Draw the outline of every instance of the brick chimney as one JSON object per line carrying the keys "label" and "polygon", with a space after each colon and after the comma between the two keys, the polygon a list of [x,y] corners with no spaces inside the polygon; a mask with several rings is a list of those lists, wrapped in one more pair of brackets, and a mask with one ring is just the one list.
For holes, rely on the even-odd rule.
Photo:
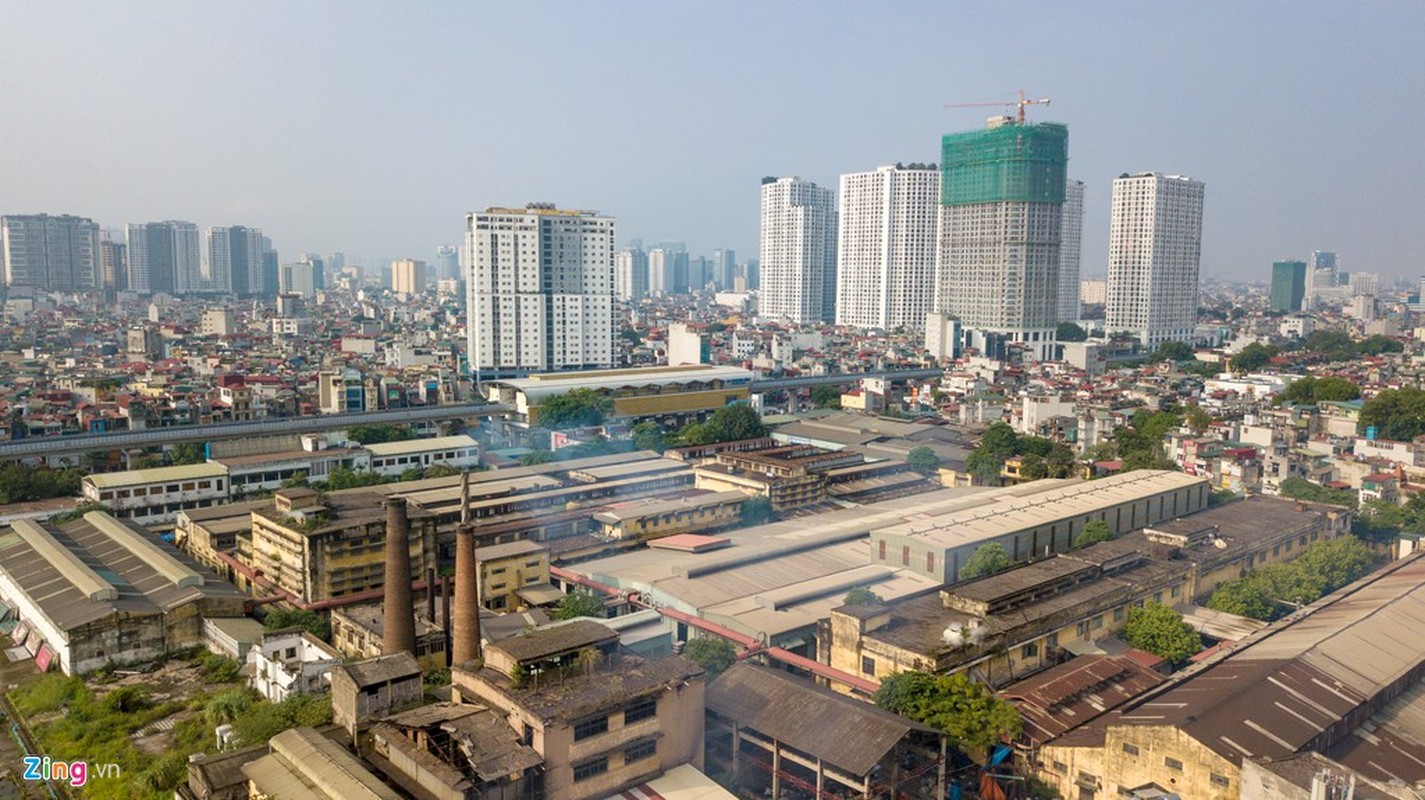
{"label": "brick chimney", "polygon": [[382,654],[392,654],[405,651],[415,655],[414,611],[413,604],[410,557],[410,530],[405,499],[389,498],[385,501],[386,527]]}

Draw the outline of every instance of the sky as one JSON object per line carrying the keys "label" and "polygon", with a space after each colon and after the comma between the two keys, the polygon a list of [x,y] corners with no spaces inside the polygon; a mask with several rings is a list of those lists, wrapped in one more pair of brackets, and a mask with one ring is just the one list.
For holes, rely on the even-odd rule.
{"label": "sky", "polygon": [[78,2],[7,0],[0,32],[0,213],[68,213],[92,217],[105,227],[162,219],[261,227],[286,260],[302,252],[343,252],[365,266],[396,257],[433,258],[436,245],[460,242],[466,212],[538,201],[602,211],[618,218],[618,239],[684,240],[694,255],[729,246],[742,258],[756,255],[760,178],[793,174],[835,188],[839,175],[901,161],[938,161],[941,134],[981,127],[994,108],[953,108],[949,104],[1010,99],[1019,88],[1053,102],[1030,110],[1031,119],[1069,125],[1070,176],[1086,182],[1083,273],[1105,272],[1111,180],[1125,171],[1182,174],[1206,182],[1202,260],[1203,278],[1265,280],[1272,260],[1335,250],[1344,269],[1413,277],[1424,273],[1425,2],[1128,2],[1124,3],[678,2]]}

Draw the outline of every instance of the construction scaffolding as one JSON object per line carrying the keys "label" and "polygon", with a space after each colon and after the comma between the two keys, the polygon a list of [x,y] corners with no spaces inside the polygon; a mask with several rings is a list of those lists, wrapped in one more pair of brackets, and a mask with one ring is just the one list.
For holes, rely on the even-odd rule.
{"label": "construction scaffolding", "polygon": [[1027,202],[1062,204],[1065,200],[1068,131],[1065,125],[1053,123],[1021,125],[1008,122],[981,130],[945,135],[942,141],[942,205],[964,205],[1004,202]]}

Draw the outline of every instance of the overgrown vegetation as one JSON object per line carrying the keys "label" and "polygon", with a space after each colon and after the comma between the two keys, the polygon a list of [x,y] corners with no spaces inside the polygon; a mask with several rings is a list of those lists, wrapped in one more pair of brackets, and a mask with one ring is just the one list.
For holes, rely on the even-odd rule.
{"label": "overgrown vegetation", "polygon": [[1112,531],[1105,522],[1098,520],[1092,520],[1086,523],[1076,543],[1080,547],[1085,547],[1112,539]]}
{"label": "overgrown vegetation", "polygon": [[564,430],[574,428],[591,427],[601,425],[613,412],[613,400],[588,389],[576,389],[546,398],[538,407],[538,425],[549,430]]}
{"label": "overgrown vegetation", "polygon": [[682,655],[707,670],[709,679],[714,678],[736,663],[736,649],[732,643],[719,637],[711,636],[699,636],[686,643]]}
{"label": "overgrown vegetation", "polygon": [[1006,423],[994,422],[988,428],[976,448],[966,459],[966,469],[979,485],[997,485],[1005,460],[1016,456],[1021,458],[1021,476],[1028,480],[1068,477],[1072,473],[1075,460],[1074,451],[1065,444],[1035,436],[1020,436]]}
{"label": "overgrown vegetation", "polygon": [[1425,389],[1407,388],[1382,391],[1364,403],[1360,412],[1358,429],[1363,435],[1369,428],[1374,427],[1378,438],[1397,441],[1409,441],[1425,432]]}
{"label": "overgrown vegetation", "polygon": [[1190,625],[1183,621],[1182,615],[1170,607],[1156,603],[1150,603],[1144,606],[1131,609],[1123,631],[1125,641],[1132,647],[1158,656],[1175,665],[1183,664],[1191,657],[1203,649],[1201,637]]}
{"label": "overgrown vegetation", "polygon": [[730,441],[766,437],[769,432],[757,411],[746,403],[737,403],[718,410],[704,423],[692,423],[684,427],[679,433],[680,444],[686,446],[713,444]]}
{"label": "overgrown vegetation", "polygon": [[0,504],[5,504],[79,495],[83,475],[80,470],[70,469],[55,470],[35,468],[12,462],[0,468]]}
{"label": "overgrown vegetation", "polygon": [[276,630],[295,627],[301,628],[324,641],[330,641],[330,622],[320,614],[312,611],[291,609],[275,609],[268,612],[263,621],[264,628],[268,630]]}
{"label": "overgrown vegetation", "polygon": [[1144,409],[1135,413],[1127,425],[1115,429],[1114,438],[1118,458],[1122,460],[1124,471],[1140,469],[1176,469],[1176,465],[1164,455],[1162,443],[1165,435],[1182,423],[1182,418],[1179,414],[1168,411],[1155,412]]}
{"label": "overgrown vegetation", "polygon": [[1336,489],[1322,486],[1302,478],[1288,478],[1279,484],[1279,495],[1292,499],[1346,506],[1355,506],[1358,498],[1356,492],[1348,489]]}
{"label": "overgrown vegetation", "polygon": [[984,750],[996,744],[1002,735],[1016,736],[1022,731],[1022,719],[1013,705],[996,697],[988,688],[959,673],[946,676],[917,671],[910,671],[891,675],[883,681],[873,700],[879,707],[905,716],[945,732],[953,744],[962,749]]}
{"label": "overgrown vegetation", "polygon": [[553,619],[560,620],[573,619],[579,617],[588,617],[601,618],[605,616],[605,603],[596,593],[586,589],[578,589],[563,596],[551,615]]}
{"label": "overgrown vegetation", "polygon": [[1011,565],[1011,561],[1003,546],[996,542],[991,542],[978,546],[961,567],[957,576],[960,581],[965,581],[986,576],[993,575],[1006,569]]}
{"label": "overgrown vegetation", "polygon": [[759,495],[742,500],[740,513],[742,524],[746,526],[752,526],[764,524],[772,520],[774,516],[774,508],[770,498]]}
{"label": "overgrown vegetation", "polygon": [[1273,401],[1275,405],[1290,403],[1317,404],[1330,401],[1348,401],[1358,399],[1361,395],[1359,387],[1354,383],[1344,378],[1304,376],[1293,381],[1282,394]]}
{"label": "overgrown vegetation", "polygon": [[355,425],[347,429],[347,437],[353,441],[363,445],[409,440],[415,438],[414,432],[408,427],[382,423],[384,424]]}
{"label": "overgrown vegetation", "polygon": [[841,409],[841,391],[836,387],[823,384],[812,388],[809,395],[812,404],[819,409]]}
{"label": "overgrown vegetation", "polygon": [[1242,578],[1221,585],[1212,594],[1207,604],[1209,608],[1265,621],[1275,620],[1362,576],[1371,568],[1373,557],[1369,547],[1355,536],[1343,536],[1336,539],[1314,543],[1305,549],[1298,558],[1288,563],[1268,565],[1252,571]]}
{"label": "overgrown vegetation", "polygon": [[860,606],[880,604],[884,602],[883,598],[867,587],[855,587],[848,591],[843,600],[844,605]]}
{"label": "overgrown vegetation", "polygon": [[926,476],[934,475],[939,471],[940,459],[931,448],[924,446],[919,446],[909,451],[907,458],[910,468]]}

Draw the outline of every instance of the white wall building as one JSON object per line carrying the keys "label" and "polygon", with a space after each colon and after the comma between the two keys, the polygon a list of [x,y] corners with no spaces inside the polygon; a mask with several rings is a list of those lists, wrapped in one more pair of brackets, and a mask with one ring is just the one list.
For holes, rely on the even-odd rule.
{"label": "white wall building", "polygon": [[843,174],[840,179],[837,256],[837,281],[836,324],[868,328],[891,329],[902,326],[920,327],[933,306],[941,176],[933,166],[913,165],[909,167],[884,166],[870,172]]}
{"label": "white wall building", "polygon": [[91,292],[99,286],[100,236],[98,225],[88,218],[40,214],[4,216],[0,220],[0,243],[3,247],[4,283],[9,286],[21,286],[60,292]]}
{"label": "white wall building", "polygon": [[467,245],[470,274],[467,284],[468,354],[477,380],[556,370],[600,368],[613,366],[615,322],[612,314],[615,219],[587,211],[559,210],[548,204],[532,204],[525,209],[493,208],[467,216]]}
{"label": "white wall building", "polygon": [[226,227],[209,227],[206,232],[209,269],[213,291],[224,293],[230,292],[242,296],[259,295],[276,287],[265,287],[262,263],[263,250],[261,230],[239,226]]}
{"label": "white wall building", "polygon": [[617,299],[626,302],[637,302],[649,296],[649,279],[650,275],[648,254],[639,248],[627,248],[618,252],[615,257],[614,280],[614,292]]}
{"label": "white wall building", "polygon": [[479,463],[479,445],[473,438],[465,434],[458,435],[371,444],[366,446],[371,456],[371,471],[395,478],[408,469],[445,465],[461,471]]}
{"label": "white wall building", "polygon": [[179,510],[207,507],[228,501],[229,496],[228,471],[224,465],[211,463],[91,474],[83,479],[81,489],[83,502],[105,505],[115,517],[150,524],[171,520]]}
{"label": "white wall building", "polygon": [[1167,341],[1192,341],[1198,298],[1204,184],[1182,176],[1142,173],[1118,178],[1114,181],[1111,213],[1106,324],[1109,332],[1127,331],[1136,334],[1141,342],[1151,347]]}
{"label": "white wall building", "polygon": [[828,322],[835,319],[836,285],[836,244],[837,222],[833,192],[795,176],[775,179],[764,179],[761,189],[760,266],[759,312],[762,316],[780,318],[799,323]]}
{"label": "white wall building", "polygon": [[1065,201],[1062,207],[1059,266],[1059,281],[1057,297],[1059,322],[1076,322],[1081,316],[1080,296],[1081,290],[1080,271],[1083,218],[1084,183],[1077,180],[1065,180]]}
{"label": "white wall building", "polygon": [[130,224],[126,228],[130,289],[141,294],[167,293],[180,295],[213,289],[205,285],[200,254],[199,230],[194,223],[181,221],[166,221],[146,224]]}
{"label": "white wall building", "polygon": [[305,631],[298,629],[286,629],[264,633],[259,644],[247,651],[247,662],[252,668],[250,686],[272,703],[281,703],[291,695],[300,694],[307,695],[324,693],[330,689],[330,669],[344,660],[342,654]]}

